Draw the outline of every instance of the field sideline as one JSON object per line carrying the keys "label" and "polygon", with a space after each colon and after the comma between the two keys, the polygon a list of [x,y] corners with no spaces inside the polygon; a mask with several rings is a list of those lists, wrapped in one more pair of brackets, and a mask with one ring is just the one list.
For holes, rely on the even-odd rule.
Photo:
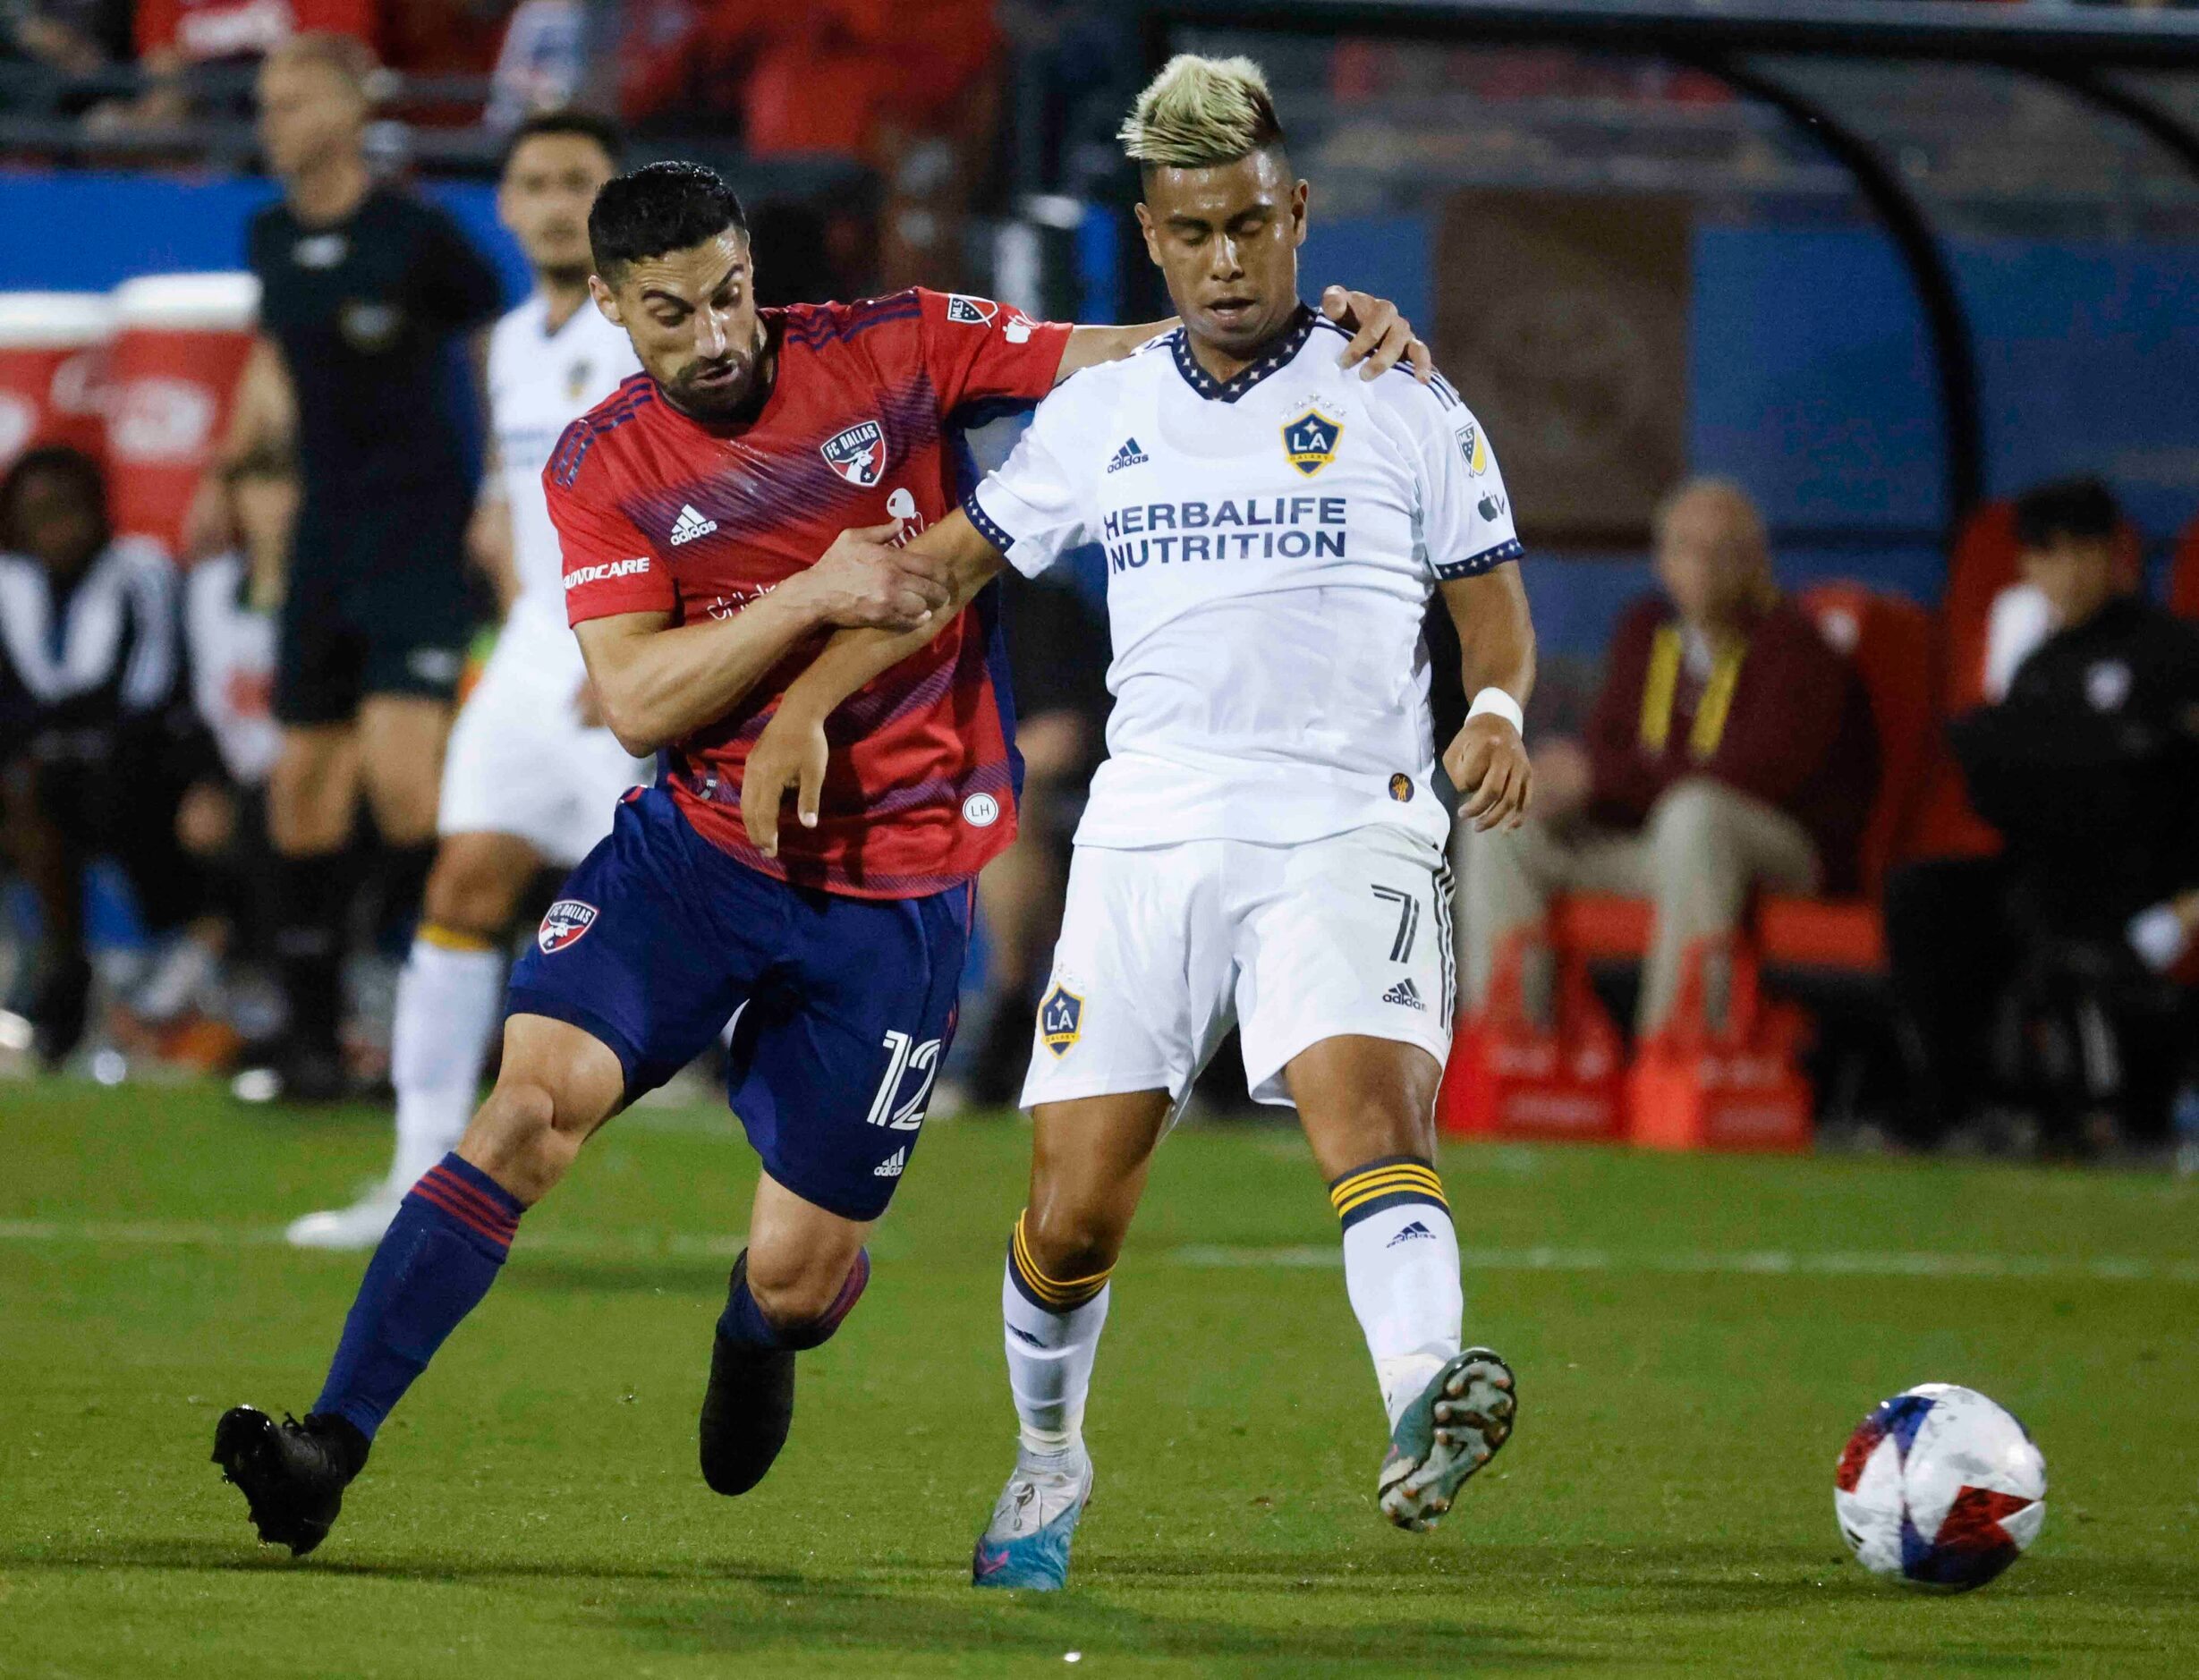
{"label": "field sideline", "polygon": [[[1333,1219],[1294,1130],[1188,1130],[1167,1143],[1119,1277],[1089,1430],[1100,1478],[1066,1595],[977,1595],[965,1561],[1013,1452],[997,1328],[1001,1252],[1023,1187],[1024,1131],[1012,1121],[935,1122],[880,1237],[872,1290],[839,1339],[805,1362],[794,1437],[772,1479],[745,1500],[714,1499],[694,1469],[693,1422],[710,1332],[752,1183],[753,1159],[722,1113],[647,1108],[618,1122],[521,1235],[504,1279],[387,1427],[332,1540],[303,1564],[259,1548],[206,1453],[222,1406],[307,1407],[362,1262],[289,1253],[276,1238],[284,1218],[344,1194],[383,1162],[386,1121],[365,1109],[309,1118],[237,1108],[214,1091],[0,1084],[7,1163],[0,1190],[0,1676],[938,1675],[1076,1674],[2188,1674],[2199,1669],[2199,1187],[2155,1176],[1871,1160],[1670,1159],[1603,1151],[1453,1146],[1442,1164],[1469,1260],[1467,1335],[1501,1347],[1521,1374],[1521,1432],[1435,1537],[1395,1534],[1372,1511],[1381,1414],[1334,1255]],[[1830,1517],[1830,1465],[1849,1428],[1883,1395],[1929,1378],[1969,1382],[2016,1410],[2042,1444],[2051,1482],[2043,1538],[2008,1577],[1977,1594],[1940,1600],[1881,1588],[1849,1561]]]}

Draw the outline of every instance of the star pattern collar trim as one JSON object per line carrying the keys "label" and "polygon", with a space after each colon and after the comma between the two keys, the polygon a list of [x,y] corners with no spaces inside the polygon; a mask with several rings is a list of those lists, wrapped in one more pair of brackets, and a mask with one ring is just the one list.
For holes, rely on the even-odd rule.
{"label": "star pattern collar trim", "polygon": [[1320,317],[1302,301],[1289,327],[1274,339],[1261,356],[1227,380],[1217,379],[1201,365],[1191,347],[1187,327],[1178,327],[1171,335],[1171,351],[1176,366],[1186,383],[1202,398],[1233,403],[1269,377],[1291,362],[1303,347]]}

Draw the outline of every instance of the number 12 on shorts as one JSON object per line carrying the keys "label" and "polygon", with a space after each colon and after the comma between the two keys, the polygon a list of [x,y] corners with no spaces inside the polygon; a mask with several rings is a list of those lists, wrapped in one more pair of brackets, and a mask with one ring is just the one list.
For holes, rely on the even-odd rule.
{"label": "number 12 on shorts", "polygon": [[[888,1030],[883,1041],[888,1055],[887,1065],[867,1118],[870,1125],[912,1131],[920,1129],[936,1073],[943,1041],[935,1039],[915,1042],[909,1034]],[[907,1076],[913,1070],[921,1075],[914,1095],[896,1106]]]}

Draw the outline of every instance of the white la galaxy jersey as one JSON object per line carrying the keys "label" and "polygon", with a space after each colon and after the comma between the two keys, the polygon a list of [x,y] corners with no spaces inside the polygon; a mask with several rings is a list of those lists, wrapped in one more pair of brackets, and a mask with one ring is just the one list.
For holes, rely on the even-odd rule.
{"label": "white la galaxy jersey", "polygon": [[491,335],[487,370],[499,484],[509,506],[520,596],[512,614],[514,628],[553,627],[561,641],[572,641],[565,617],[560,545],[547,509],[540,476],[561,434],[572,423],[640,369],[626,335],[587,300],[554,333],[547,328],[548,301],[539,291],[497,322]]}
{"label": "white la galaxy jersey", "polygon": [[964,501],[969,517],[1020,572],[1034,576],[1077,545],[1104,548],[1112,643],[1108,759],[1096,776],[1077,844],[1116,848],[1214,838],[1296,844],[1372,823],[1403,824],[1442,844],[1450,819],[1437,793],[1423,618],[1438,581],[1481,574],[1521,553],[1502,477],[1481,425],[1445,381],[1423,386],[1401,368],[1370,382],[1337,365],[1347,335],[1303,308],[1295,326],[1261,359],[1226,383],[1200,367],[1180,327],[1125,360],[1080,371],[1046,399],[1008,461]]}

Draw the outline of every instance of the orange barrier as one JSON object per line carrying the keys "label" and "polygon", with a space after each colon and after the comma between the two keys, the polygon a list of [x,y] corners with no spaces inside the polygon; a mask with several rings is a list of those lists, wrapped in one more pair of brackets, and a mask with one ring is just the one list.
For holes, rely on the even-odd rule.
{"label": "orange barrier", "polygon": [[[1640,1045],[1625,1081],[1628,1139],[1639,1147],[1669,1150],[1806,1151],[1812,1140],[1813,1090],[1795,1060],[1808,1033],[1807,1016],[1794,1005],[1767,1000],[1760,990],[1757,959],[1745,941],[1702,941],[1687,953],[1680,996],[1668,1022]],[[1715,952],[1730,963],[1730,988],[1725,1025],[1714,1033],[1708,1026],[1704,1004],[1704,967]]]}
{"label": "orange barrier", "polygon": [[151,276],[124,283],[115,293],[115,335],[110,361],[107,423],[113,518],[118,531],[150,537],[174,552],[200,478],[225,427],[237,379],[250,346],[258,308],[258,281],[247,273]]}
{"label": "orange barrier", "polygon": [[1539,942],[1531,929],[1509,938],[1495,958],[1489,998],[1482,1011],[1460,1022],[1439,1099],[1438,1122],[1448,1134],[1541,1141],[1616,1141],[1624,1134],[1621,1080],[1625,1053],[1620,1034],[1590,986],[1585,961],[1569,954],[1559,962],[1551,1023],[1543,1027],[1531,1018],[1522,1000],[1522,972],[1527,955]]}
{"label": "orange barrier", "polygon": [[66,444],[98,458],[105,440],[100,399],[106,347],[114,324],[112,302],[100,293],[18,293],[0,294],[0,471],[35,444]]}

